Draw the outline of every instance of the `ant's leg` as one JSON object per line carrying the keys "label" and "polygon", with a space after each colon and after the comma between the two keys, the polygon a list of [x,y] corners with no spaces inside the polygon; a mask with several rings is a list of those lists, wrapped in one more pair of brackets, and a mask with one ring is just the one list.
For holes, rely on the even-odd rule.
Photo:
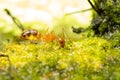
{"label": "ant's leg", "polygon": [[44,35],[47,35],[49,33],[49,29],[48,27],[45,31]]}
{"label": "ant's leg", "polygon": [[70,39],[70,38],[64,28],[62,28],[62,34],[64,38],[67,37],[67,39],[71,40]]}

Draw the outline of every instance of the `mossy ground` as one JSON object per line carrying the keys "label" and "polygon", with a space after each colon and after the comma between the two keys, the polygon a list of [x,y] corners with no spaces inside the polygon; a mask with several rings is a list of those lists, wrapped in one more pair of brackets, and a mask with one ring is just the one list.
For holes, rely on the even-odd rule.
{"label": "mossy ground", "polygon": [[43,43],[45,42],[40,42],[37,44],[32,44],[28,42],[22,43],[17,43],[13,42],[9,43],[4,43],[2,48],[0,54],[5,54],[9,56],[10,62],[10,64],[6,57],[0,57],[0,80],[119,80],[120,78],[119,73],[120,75],[120,50],[118,49],[113,48],[112,44],[108,41],[105,39],[98,37],[87,37],[77,41],[66,41],[66,44],[64,48],[59,47],[59,46],[58,42],[49,42]]}

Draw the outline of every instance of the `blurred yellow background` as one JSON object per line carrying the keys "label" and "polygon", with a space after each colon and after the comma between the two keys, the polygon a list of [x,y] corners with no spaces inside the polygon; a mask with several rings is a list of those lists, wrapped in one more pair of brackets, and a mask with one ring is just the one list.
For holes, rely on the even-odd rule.
{"label": "blurred yellow background", "polygon": [[0,0],[0,36],[2,36],[8,38],[10,37],[10,39],[12,35],[16,36],[20,36],[21,32],[21,30],[15,25],[10,17],[10,16],[7,15],[4,10],[6,8],[16,17],[24,24],[25,23],[26,24],[27,22],[27,26],[25,25],[24,25],[25,29],[30,29],[29,27],[33,28],[31,29],[36,29],[41,32],[42,31],[46,31],[47,28],[49,28],[51,32],[51,30],[55,30],[57,34],[58,33],[61,33],[61,30],[64,26],[65,31],[69,33],[67,34],[71,34],[72,37],[76,36],[77,37],[72,31],[72,26],[77,27],[84,27],[84,28],[89,26],[91,22],[92,17],[92,12],[91,10],[81,13],[73,14],[66,17],[64,15],[67,13],[76,12],[74,11],[79,11],[91,8],[91,7],[87,0]]}
{"label": "blurred yellow background", "polygon": [[[11,21],[8,17],[4,12],[3,9],[6,8],[7,8],[16,16],[23,22],[39,21],[47,24],[52,25],[54,20],[54,18],[59,18],[61,17],[66,13],[82,10],[87,9],[91,7],[87,1],[88,0],[0,0],[0,18],[3,19],[4,19],[10,22]],[[85,12],[87,13],[78,14],[74,15],[75,18],[82,23],[87,23],[85,22],[90,20],[90,15],[91,13],[89,12]]]}

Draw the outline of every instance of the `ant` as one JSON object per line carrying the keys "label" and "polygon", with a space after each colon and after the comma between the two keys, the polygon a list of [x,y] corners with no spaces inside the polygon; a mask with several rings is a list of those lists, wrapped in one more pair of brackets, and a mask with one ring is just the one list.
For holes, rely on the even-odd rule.
{"label": "ant", "polygon": [[51,42],[55,40],[57,40],[59,42],[60,46],[60,47],[64,47],[65,45],[65,41],[62,37],[58,36],[57,36],[52,32],[48,34],[43,35],[40,33],[38,33],[40,32],[34,29],[26,30],[25,30],[23,26],[20,21],[21,20],[19,20],[12,15],[8,9],[4,9],[7,14],[11,17],[13,21],[22,31],[21,38],[26,40],[30,40],[32,42],[37,40],[38,41],[42,41],[46,42],[50,41]]}

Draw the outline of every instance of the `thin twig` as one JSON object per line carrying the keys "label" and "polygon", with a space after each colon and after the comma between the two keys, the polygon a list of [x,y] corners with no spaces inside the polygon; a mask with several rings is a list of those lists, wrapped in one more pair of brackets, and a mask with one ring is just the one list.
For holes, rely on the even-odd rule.
{"label": "thin twig", "polygon": [[70,15],[78,13],[85,12],[93,9],[91,8],[89,8],[84,10],[71,12],[69,13],[64,14],[66,15]]}
{"label": "thin twig", "polygon": [[23,32],[24,28],[22,24],[20,21],[21,20],[19,20],[12,15],[8,9],[4,9],[4,10],[12,19],[15,24],[16,24]]}

